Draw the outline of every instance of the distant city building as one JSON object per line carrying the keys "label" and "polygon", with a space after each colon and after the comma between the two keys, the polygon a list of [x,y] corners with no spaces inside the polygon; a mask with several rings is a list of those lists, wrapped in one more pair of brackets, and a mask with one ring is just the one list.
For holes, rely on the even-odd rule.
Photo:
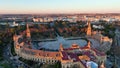
{"label": "distant city building", "polygon": [[104,27],[100,25],[96,26],[98,25],[94,25],[91,27],[98,29],[104,29]]}
{"label": "distant city building", "polygon": [[19,26],[17,25],[19,24],[14,21],[11,25],[10,23],[10,27],[12,27]]}

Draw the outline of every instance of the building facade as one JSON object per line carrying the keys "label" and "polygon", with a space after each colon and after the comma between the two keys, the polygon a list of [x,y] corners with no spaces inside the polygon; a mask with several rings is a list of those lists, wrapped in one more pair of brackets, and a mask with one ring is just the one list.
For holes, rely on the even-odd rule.
{"label": "building facade", "polygon": [[[101,52],[100,52],[97,50],[91,47],[91,43],[92,42],[88,41],[88,44],[83,47],[80,47],[80,46],[76,44],[72,44],[71,47],[67,48],[63,48],[63,46],[61,43],[60,46],[59,51],[53,52],[55,51],[51,51],[39,50],[33,49],[29,46],[32,46],[31,41],[31,37],[29,27],[27,23],[26,38],[28,38],[24,40],[23,35],[15,35],[13,36],[14,44],[14,48],[17,55],[25,59],[39,62],[44,63],[53,64],[59,61],[61,62],[62,68],[91,68],[89,67],[88,67],[87,62],[92,61],[96,63],[97,64],[102,63],[100,62],[104,62],[106,61],[106,57],[105,53]],[[87,29],[90,30],[90,32],[91,32],[91,29],[92,28]],[[91,35],[91,33],[89,33],[87,34],[90,35]],[[21,39],[22,39],[22,41],[18,41]],[[90,28],[90,23],[89,26]]]}

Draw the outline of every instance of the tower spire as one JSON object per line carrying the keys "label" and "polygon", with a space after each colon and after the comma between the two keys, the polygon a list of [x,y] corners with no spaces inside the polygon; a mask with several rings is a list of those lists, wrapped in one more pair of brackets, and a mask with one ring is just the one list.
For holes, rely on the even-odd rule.
{"label": "tower spire", "polygon": [[60,49],[58,50],[63,51],[63,47],[61,42],[60,47]]}
{"label": "tower spire", "polygon": [[100,66],[100,68],[107,68],[104,66],[104,62],[102,62]]}
{"label": "tower spire", "polygon": [[26,24],[27,29],[26,30],[26,36],[27,38],[31,38],[31,36],[29,26],[30,25]]}
{"label": "tower spire", "polygon": [[86,35],[87,33],[87,36],[91,36],[91,25],[89,20],[88,22],[88,26],[87,31]]}
{"label": "tower spire", "polygon": [[26,26],[27,30],[26,28],[26,33],[27,41],[28,45],[26,45],[30,48],[32,48],[31,43],[31,36],[29,26],[27,22]]}
{"label": "tower spire", "polygon": [[16,41],[17,39],[17,37],[16,32],[13,37],[13,41]]}
{"label": "tower spire", "polygon": [[91,44],[89,40],[87,46],[89,48],[91,48]]}

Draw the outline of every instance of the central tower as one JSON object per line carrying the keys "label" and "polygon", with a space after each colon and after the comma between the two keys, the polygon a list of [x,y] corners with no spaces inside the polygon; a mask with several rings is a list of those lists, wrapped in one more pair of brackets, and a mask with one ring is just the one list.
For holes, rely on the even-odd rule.
{"label": "central tower", "polygon": [[26,37],[30,39],[31,37],[29,26],[30,25],[26,24],[27,29],[26,30]]}
{"label": "central tower", "polygon": [[28,43],[27,47],[30,48],[32,48],[31,43],[31,36],[29,26],[27,22],[26,27],[27,28],[26,31],[27,43]]}
{"label": "central tower", "polygon": [[87,32],[86,31],[87,36],[91,36],[91,26],[90,21],[88,21],[88,25]]}

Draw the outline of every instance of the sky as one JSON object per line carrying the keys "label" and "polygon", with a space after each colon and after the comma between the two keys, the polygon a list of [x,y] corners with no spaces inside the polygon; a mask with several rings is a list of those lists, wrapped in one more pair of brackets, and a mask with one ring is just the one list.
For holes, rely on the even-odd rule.
{"label": "sky", "polygon": [[49,13],[47,14],[56,13],[120,13],[120,0],[0,0],[0,14],[45,14]]}

